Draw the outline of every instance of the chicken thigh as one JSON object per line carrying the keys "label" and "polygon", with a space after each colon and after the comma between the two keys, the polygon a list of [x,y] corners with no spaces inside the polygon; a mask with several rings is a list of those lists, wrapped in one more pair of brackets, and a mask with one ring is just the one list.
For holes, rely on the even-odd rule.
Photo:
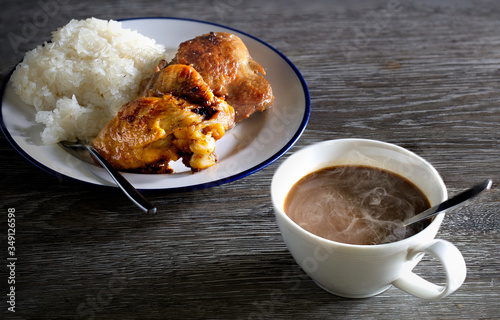
{"label": "chicken thigh", "polygon": [[235,121],[239,122],[247,118],[256,111],[264,111],[272,105],[274,98],[270,84],[263,76],[265,72],[264,68],[252,59],[247,48],[241,39],[234,34],[219,32],[211,32],[180,44],[176,55],[170,64],[176,64],[191,65],[202,77],[216,96],[224,98],[235,110],[236,117]]}
{"label": "chicken thigh", "polygon": [[[93,145],[116,169],[146,173],[172,173],[169,162],[182,158],[184,164],[194,172],[207,168],[215,164],[216,160],[215,149],[215,141],[219,140],[234,124],[234,109],[222,99],[215,96],[201,77],[193,68],[183,65],[173,65],[162,69],[161,74],[155,74],[156,79],[146,86],[143,90],[142,96],[122,107],[115,118],[107,124],[93,141]],[[162,93],[157,93],[160,88]]]}

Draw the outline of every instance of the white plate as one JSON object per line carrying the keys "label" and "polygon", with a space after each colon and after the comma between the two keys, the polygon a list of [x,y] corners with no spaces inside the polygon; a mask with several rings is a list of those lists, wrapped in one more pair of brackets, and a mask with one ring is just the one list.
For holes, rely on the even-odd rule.
{"label": "white plate", "polygon": [[[275,98],[272,108],[262,113],[256,113],[230,130],[216,143],[217,164],[206,170],[193,174],[179,162],[172,164],[175,173],[158,175],[125,173],[124,175],[137,189],[164,189],[179,190],[204,188],[233,181],[254,173],[270,164],[282,156],[298,139],[307,125],[310,111],[310,101],[308,89],[304,80],[297,68],[282,54],[271,46],[252,36],[237,30],[220,25],[196,20],[169,18],[138,18],[134,19],[121,20],[123,27],[137,30],[142,34],[151,38],[175,52],[181,42],[209,32],[230,32],[240,37],[247,46],[252,57],[266,69],[266,76],[272,87]],[[38,167],[53,174],[99,185],[114,185],[111,179],[102,168],[84,164],[56,145],[47,146],[42,144],[40,136],[44,126],[35,122],[35,109],[23,103],[14,92],[8,81],[10,74],[2,86],[1,123],[4,134],[17,151]]]}

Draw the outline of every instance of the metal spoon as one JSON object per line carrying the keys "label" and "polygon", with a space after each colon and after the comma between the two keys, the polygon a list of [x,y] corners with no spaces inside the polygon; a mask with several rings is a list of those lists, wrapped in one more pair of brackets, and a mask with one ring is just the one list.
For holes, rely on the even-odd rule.
{"label": "metal spoon", "polygon": [[91,145],[81,142],[76,142],[62,141],[58,143],[67,150],[73,155],[82,160],[82,155],[77,151],[85,150],[89,152],[103,167],[110,175],[121,190],[140,208],[145,212],[149,214],[154,214],[157,209],[124,178],[116,169],[112,167],[110,163],[95,150]]}
{"label": "metal spoon", "polygon": [[461,203],[480,194],[483,191],[491,188],[492,182],[493,180],[489,179],[477,185],[476,185],[469,189],[464,191],[445,201],[438,205],[432,207],[410,218],[403,221],[405,227],[416,222],[433,217],[442,211],[456,206]]}

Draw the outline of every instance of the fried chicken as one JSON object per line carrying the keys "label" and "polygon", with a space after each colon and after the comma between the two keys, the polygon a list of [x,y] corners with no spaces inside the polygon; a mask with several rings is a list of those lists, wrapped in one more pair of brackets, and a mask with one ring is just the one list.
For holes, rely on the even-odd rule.
{"label": "fried chicken", "polygon": [[215,164],[216,160],[215,152],[215,142],[221,138],[233,123],[234,119],[234,110],[220,98],[217,103],[205,108],[181,98],[168,94],[161,97],[141,97],[123,106],[116,117],[104,127],[92,143],[94,147],[102,155],[117,169],[145,173],[172,173],[169,162],[182,158],[184,164],[194,172],[207,168]]}
{"label": "fried chicken", "polygon": [[155,73],[141,91],[140,96],[149,97],[160,97],[166,94],[170,94],[184,98],[189,101],[204,106],[208,106],[215,102],[215,96],[200,74],[191,66],[178,64],[168,65],[163,59],[157,67]]}
{"label": "fried chicken", "polygon": [[235,110],[236,116],[235,122],[239,122],[247,118],[256,111],[264,111],[272,105],[274,98],[270,84],[263,76],[265,72],[264,68],[252,59],[247,48],[240,38],[230,33],[216,32],[211,32],[180,44],[176,55],[170,64],[176,64],[191,65],[202,77],[216,96],[224,98]]}
{"label": "fried chicken", "polygon": [[116,117],[106,125],[92,143],[94,147],[102,155],[117,169],[145,173],[172,173],[169,162],[182,158],[184,164],[194,172],[210,167],[216,163],[215,143],[237,122],[247,118],[256,111],[263,111],[271,106],[274,99],[270,85],[264,77],[265,70],[253,60],[240,38],[228,33],[210,33],[182,43],[174,59],[169,63],[161,61],[151,78],[143,85],[139,97],[123,106]]}
{"label": "fried chicken", "polygon": [[[215,97],[201,77],[192,67],[183,65],[173,65],[162,69],[162,73],[157,75],[154,85],[148,85],[143,91],[142,96],[122,107],[116,117],[103,128],[92,144],[98,151],[102,155],[117,169],[146,173],[172,173],[169,162],[182,158],[184,164],[194,172],[207,168],[215,164],[216,160],[215,149],[215,141],[219,140],[234,124],[234,109],[221,98]],[[158,93],[157,88],[161,88],[162,93]]]}

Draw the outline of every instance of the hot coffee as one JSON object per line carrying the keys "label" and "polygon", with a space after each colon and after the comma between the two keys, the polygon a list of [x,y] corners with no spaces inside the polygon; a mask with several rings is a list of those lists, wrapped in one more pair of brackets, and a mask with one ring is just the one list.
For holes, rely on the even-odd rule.
{"label": "hot coffee", "polygon": [[402,221],[430,207],[429,201],[420,189],[407,179],[388,171],[372,167],[343,165],[322,169],[305,176],[296,183],[287,194],[284,205],[284,211],[292,220],[304,229],[323,238],[348,244],[369,245],[388,243],[404,239],[419,232],[428,225],[428,221],[405,228]]}

